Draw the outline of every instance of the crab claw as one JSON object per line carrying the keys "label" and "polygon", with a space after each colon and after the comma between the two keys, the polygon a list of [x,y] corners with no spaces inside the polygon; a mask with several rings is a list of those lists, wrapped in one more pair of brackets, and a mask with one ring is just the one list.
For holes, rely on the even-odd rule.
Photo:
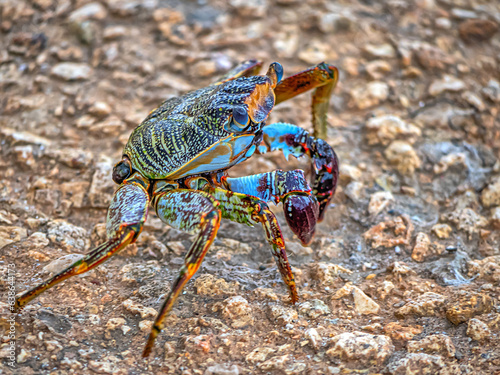
{"label": "crab claw", "polygon": [[293,193],[286,196],[283,202],[283,209],[288,225],[293,232],[299,239],[304,246],[308,245],[314,236],[316,223],[319,215],[319,207],[317,199],[313,195],[307,194],[296,194]]}

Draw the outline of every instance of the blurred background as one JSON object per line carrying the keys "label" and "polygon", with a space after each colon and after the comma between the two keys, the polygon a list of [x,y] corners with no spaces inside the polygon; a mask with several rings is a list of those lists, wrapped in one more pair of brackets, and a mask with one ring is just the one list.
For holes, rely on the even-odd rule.
{"label": "blurred background", "polygon": [[[85,1],[81,0],[4,0],[0,2],[0,261],[16,264],[18,291],[29,288],[62,266],[58,259],[74,259],[105,238],[105,213],[115,187],[110,175],[132,130],[163,100],[209,84],[236,64],[247,59],[262,59],[264,72],[272,61],[281,62],[287,76],[324,61],[339,67],[341,77],[330,101],[328,141],[335,149],[341,162],[340,181],[336,196],[310,247],[302,248],[287,227],[279,206],[273,209],[280,220],[301,293],[301,305],[291,307],[261,230],[225,222],[196,280],[187,286],[157,343],[155,357],[147,364],[139,356],[162,297],[168,291],[192,238],[161,223],[152,212],[139,242],[88,275],[67,282],[34,301],[18,319],[17,368],[6,365],[7,338],[0,345],[0,373],[17,374],[119,373],[240,374],[246,373],[309,374],[387,373],[392,374],[497,374],[500,369],[498,304],[500,273],[500,116],[500,2],[493,0],[354,0],[350,1],[244,0],[216,1],[120,0]],[[254,157],[229,171],[233,177],[278,169],[309,168],[308,159],[286,161],[279,153]],[[311,131],[310,93],[276,106],[269,121],[288,121]]]}

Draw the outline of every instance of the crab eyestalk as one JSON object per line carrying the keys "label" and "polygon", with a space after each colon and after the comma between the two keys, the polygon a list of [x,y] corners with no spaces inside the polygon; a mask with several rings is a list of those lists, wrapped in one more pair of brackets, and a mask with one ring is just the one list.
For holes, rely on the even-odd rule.
{"label": "crab eyestalk", "polygon": [[272,83],[272,88],[274,89],[281,82],[283,75],[283,68],[281,64],[277,62],[275,62],[270,65],[268,70],[266,74],[267,77],[269,77]]}
{"label": "crab eyestalk", "polygon": [[124,180],[126,180],[132,173],[132,166],[130,160],[126,157],[124,156],[121,161],[116,164],[113,169],[113,172],[112,177],[114,182],[118,184],[122,184]]}

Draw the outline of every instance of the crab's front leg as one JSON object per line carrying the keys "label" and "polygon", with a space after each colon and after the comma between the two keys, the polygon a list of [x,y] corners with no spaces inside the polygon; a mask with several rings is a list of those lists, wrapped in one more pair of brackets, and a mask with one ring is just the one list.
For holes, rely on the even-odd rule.
{"label": "crab's front leg", "polygon": [[282,102],[292,98],[309,90],[315,89],[312,96],[312,122],[315,137],[319,138],[326,139],[327,135],[327,114],[331,93],[337,82],[339,74],[337,68],[324,62],[316,65],[283,80],[279,83],[275,90],[276,99],[275,104],[277,105]]}
{"label": "crab's front leg", "polygon": [[111,202],[108,212],[106,229],[108,238],[107,241],[93,249],[88,254],[65,269],[37,286],[29,290],[18,295],[16,299],[15,306],[16,310],[21,308],[40,294],[52,287],[72,276],[84,273],[102,263],[129,244],[134,242],[137,238],[147,217],[149,198],[145,185],[144,179],[139,176],[133,177],[123,183],[116,191]]}
{"label": "crab's front leg", "polygon": [[[288,287],[291,301],[294,305],[298,300],[298,295],[294,278],[286,253],[285,244],[279,224],[275,216],[269,208],[265,201],[255,196],[248,195],[249,193],[241,193],[207,185],[204,189],[220,202],[220,207],[223,218],[236,222],[252,226],[256,224],[261,223],[266,235],[267,241],[272,247],[272,253],[283,280]],[[227,185],[227,179],[225,184]]]}
{"label": "crab's front leg", "polygon": [[313,163],[312,191],[319,204],[319,210],[318,221],[322,220],[327,207],[335,192],[338,178],[338,159],[333,149],[326,141],[312,137],[307,131],[295,125],[286,123],[274,123],[263,128],[263,141],[257,150],[261,153],[278,150],[282,151],[287,159],[290,154],[297,158],[306,155],[312,158]]}
{"label": "crab's front leg", "polygon": [[143,357],[148,357],[153,347],[155,339],[164,327],[163,321],[171,310],[177,298],[185,285],[196,272],[200,266],[208,249],[215,238],[220,224],[221,213],[217,207],[220,203],[206,192],[183,189],[178,189],[161,193],[153,196],[153,204],[160,219],[174,228],[193,234],[198,231],[198,235],[192,244],[190,249],[185,257],[184,263],[177,278],[174,282],[171,290],[163,304],[153,326],[143,353]]}

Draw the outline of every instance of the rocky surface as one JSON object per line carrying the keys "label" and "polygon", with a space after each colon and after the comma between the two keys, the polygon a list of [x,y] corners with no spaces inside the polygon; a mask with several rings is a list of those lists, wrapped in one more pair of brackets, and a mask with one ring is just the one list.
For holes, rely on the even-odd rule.
{"label": "rocky surface", "polygon": [[[176,1],[140,0],[5,0],[0,3],[0,217],[1,312],[0,374],[160,374],[206,375],[267,374],[498,374],[500,370],[500,111],[500,4],[496,1],[460,0],[369,1],[287,0]],[[340,79],[330,102],[328,140],[340,157],[341,173],[337,193],[311,244],[303,249],[286,226],[281,207],[271,207],[281,221],[300,295],[299,304],[291,306],[262,230],[223,221],[216,240],[194,280],[187,285],[171,313],[148,361],[140,356],[154,319],[193,239],[161,223],[152,209],[139,240],[95,270],[69,280],[40,296],[15,317],[15,364],[9,365],[8,302],[9,264],[14,264],[16,292],[23,291],[67,266],[105,238],[106,208],[115,188],[110,175],[133,128],[162,100],[208,84],[241,60],[252,58],[283,63],[286,76],[324,60],[340,68]],[[230,171],[234,177],[277,169],[310,168],[306,159],[286,161],[281,154],[256,155]],[[292,122],[310,130],[310,95],[304,95],[275,107],[270,121]]]}

